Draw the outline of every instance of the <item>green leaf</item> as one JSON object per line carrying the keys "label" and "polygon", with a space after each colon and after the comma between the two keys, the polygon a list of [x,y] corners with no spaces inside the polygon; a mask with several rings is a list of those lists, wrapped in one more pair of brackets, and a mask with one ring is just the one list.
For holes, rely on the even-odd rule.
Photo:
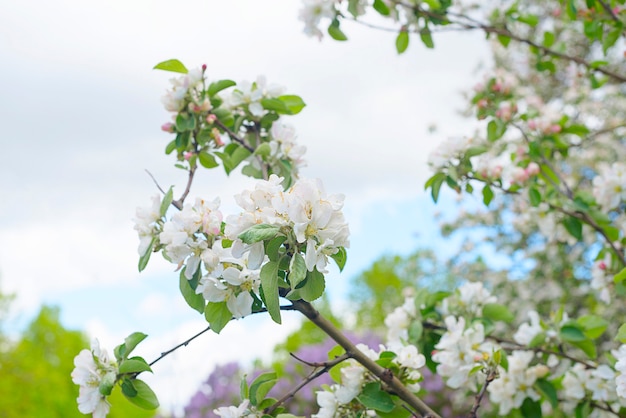
{"label": "green leaf", "polygon": [[280,114],[289,114],[290,110],[285,103],[277,98],[264,98],[260,102],[264,109],[276,112]]}
{"label": "green leaf", "polygon": [[259,402],[263,400],[271,388],[276,384],[277,380],[277,374],[274,372],[270,372],[268,373],[264,373],[260,375],[251,383],[249,391],[251,404],[256,406]]}
{"label": "green leaf", "polygon": [[554,409],[558,409],[558,398],[556,389],[552,383],[545,379],[541,378],[536,381],[535,385],[550,403]]}
{"label": "green leaf", "polygon": [[595,359],[597,356],[597,350],[595,345],[592,340],[586,339],[585,340],[576,342],[571,342],[571,344],[577,347],[583,351],[590,359]]}
{"label": "green leaf", "polygon": [[293,115],[298,114],[306,105],[300,96],[294,95],[283,95],[278,97],[279,101],[283,102],[288,111],[288,114]]}
{"label": "green leaf", "polygon": [[279,262],[270,261],[261,267],[260,276],[261,284],[263,291],[264,301],[272,320],[280,325],[281,319],[279,302],[278,283],[278,272]]}
{"label": "green leaf", "polygon": [[617,334],[614,339],[621,342],[622,343],[626,344],[626,323],[624,324],[622,324],[618,330]]}
{"label": "green leaf", "polygon": [[157,398],[155,394],[152,390],[146,383],[141,380],[137,379],[131,379],[133,380],[128,380],[132,385],[136,392],[135,396],[128,396],[124,391],[124,394],[130,402],[141,408],[151,410],[155,409],[159,407],[159,403]]}
{"label": "green leaf", "polygon": [[480,155],[484,153],[488,150],[488,148],[484,146],[475,146],[468,148],[464,153],[464,157],[466,158],[470,158],[474,156]]}
{"label": "green leaf", "polygon": [[575,410],[575,418],[588,418],[591,414],[591,408],[590,403],[588,400],[587,402],[581,403],[578,404]]}
{"label": "green leaf", "polygon": [[209,85],[209,87],[207,91],[209,95],[209,96],[213,96],[219,92],[223,90],[236,85],[236,82],[229,80],[225,79],[227,80],[221,80],[213,82]]}
{"label": "green leaf", "polygon": [[238,237],[240,239],[247,244],[251,244],[262,241],[274,238],[279,233],[280,227],[272,225],[264,224],[256,224],[242,232]]}
{"label": "green leaf", "polygon": [[528,344],[529,348],[533,348],[542,345],[545,341],[546,337],[546,333],[544,332],[540,332],[534,336]]}
{"label": "green leaf", "polygon": [[313,272],[307,272],[307,277],[305,282],[303,286],[298,289],[300,293],[300,297],[305,301],[310,302],[317,299],[322,296],[325,288],[325,282],[324,275],[315,269]]}
{"label": "green leaf", "polygon": [[176,59],[170,59],[157,64],[152,68],[167,71],[180,73],[187,74],[188,72],[187,68],[180,61]]}
{"label": "green leaf", "polygon": [[559,336],[563,341],[572,342],[578,342],[583,341],[587,339],[584,334],[582,330],[580,329],[578,325],[572,324],[566,324],[561,327],[559,332]]}
{"label": "green leaf", "polygon": [[282,245],[286,241],[287,237],[283,235],[275,237],[268,242],[265,246],[265,252],[268,257],[271,261],[278,261],[280,256],[281,255],[279,251]]}
{"label": "green leaf", "polygon": [[496,321],[503,321],[508,323],[512,322],[515,318],[511,312],[505,305],[494,303],[488,303],[483,306],[483,317]]}
{"label": "green leaf", "polygon": [[166,155],[168,155],[172,153],[176,148],[177,147],[176,140],[171,140],[166,147],[165,152]]}
{"label": "green leaf", "polygon": [[535,27],[539,22],[539,17],[535,15],[529,14],[530,15],[525,15],[517,17],[517,21],[524,23],[532,27]]}
{"label": "green leaf", "polygon": [[407,50],[409,43],[409,35],[407,31],[405,30],[401,30],[398,34],[395,41],[397,53],[401,54]]}
{"label": "green leaf", "polygon": [[147,338],[147,334],[139,332],[134,332],[125,338],[125,340],[121,354],[123,359],[126,359],[130,354],[136,347],[140,342]]}
{"label": "green leaf", "polygon": [[364,386],[357,398],[359,402],[369,409],[373,409],[378,411],[388,412],[392,411],[395,407],[393,400],[389,394],[382,390],[379,382],[370,382]]}
{"label": "green leaf", "polygon": [[304,279],[305,281],[307,271],[304,259],[300,253],[295,253],[291,259],[290,262],[288,279],[290,283],[292,288],[296,288]]}
{"label": "green leaf", "polygon": [[501,45],[505,47],[506,48],[510,44],[511,38],[507,36],[499,34],[498,36],[497,34],[497,38]]}
{"label": "green leaf", "polygon": [[124,378],[121,385],[122,391],[122,393],[128,398],[137,396],[137,391],[134,387],[131,381],[132,380],[128,378]]}
{"label": "green leaf", "polygon": [[547,31],[545,33],[544,31],[544,36],[543,43],[542,43],[544,47],[549,48],[554,44],[555,40],[555,36],[553,32]]}
{"label": "green leaf", "polygon": [[379,14],[383,16],[387,16],[390,14],[390,10],[386,4],[381,0],[374,0],[373,7]]}
{"label": "green leaf", "polygon": [[149,245],[144,254],[140,257],[138,265],[138,268],[139,272],[143,271],[147,265],[149,261],[151,255],[153,251],[153,248],[156,242],[157,238],[153,237]]}
{"label": "green leaf", "polygon": [[626,279],[626,268],[624,268],[614,276],[613,281],[614,279],[614,283],[620,283]]}
{"label": "green leaf", "polygon": [[226,302],[208,302],[205,308],[205,317],[211,328],[215,333],[219,334],[221,331],[232,318],[232,314],[228,308]]}
{"label": "green leaf", "polygon": [[240,395],[241,399],[249,399],[249,386],[246,379],[246,376],[244,375],[241,380],[240,385]]}
{"label": "green leaf", "polygon": [[195,288],[197,287],[197,283],[199,279],[200,271],[200,266],[191,280],[187,279],[185,275],[186,266],[181,271],[179,279],[179,288],[182,295],[185,300],[190,307],[197,311],[201,314],[205,312],[205,300],[202,294],[197,294]]}
{"label": "green leaf", "polygon": [[346,35],[341,31],[340,27],[340,23],[338,19],[334,19],[331,24],[328,28],[328,34],[334,39],[338,41],[345,41],[348,39]]}
{"label": "green leaf", "polygon": [[483,202],[487,207],[492,200],[494,196],[494,194],[491,188],[488,184],[485,184],[482,190],[483,200]]}
{"label": "green leaf", "polygon": [[196,120],[194,116],[187,113],[179,113],[176,117],[176,129],[178,132],[193,131],[196,125]]}
{"label": "green leaf", "polygon": [[562,222],[568,232],[575,238],[580,241],[582,240],[582,223],[577,218],[571,217],[566,217]]}
{"label": "green leaf", "polygon": [[581,326],[586,337],[591,339],[595,339],[601,336],[605,331],[608,326],[608,321],[601,317],[594,315],[584,315],[578,318],[576,322]]}
{"label": "green leaf", "polygon": [[575,5],[576,1],[577,0],[568,0],[568,4],[566,9],[568,16],[571,20],[576,20],[577,18],[577,10]]}
{"label": "green leaf", "polygon": [[427,48],[432,49],[434,48],[434,43],[431,32],[428,28],[423,28],[420,32],[420,37],[423,43]]}
{"label": "green leaf", "polygon": [[338,247],[338,251],[334,254],[331,255],[331,257],[336,263],[339,268],[341,272],[345,266],[347,259],[347,252],[345,248],[343,247]]}
{"label": "green leaf", "polygon": [[348,10],[351,15],[355,18],[358,17],[359,1],[360,0],[349,0],[348,3]]}
{"label": "green leaf", "polygon": [[541,195],[539,191],[536,187],[532,186],[531,186],[528,191],[529,195],[529,199],[531,204],[531,206],[536,207],[541,203]]}
{"label": "green leaf", "polygon": [[530,398],[526,398],[523,403],[520,409],[524,418],[542,418],[542,413],[541,406],[539,402],[531,400]]}
{"label": "green leaf", "polygon": [[125,360],[120,364],[118,372],[121,374],[128,373],[138,373],[147,371],[152,372],[152,370],[145,360],[138,358],[130,359]]}
{"label": "green leaf", "polygon": [[101,379],[99,385],[99,393],[105,396],[109,396],[111,393],[115,385],[117,376],[115,372],[107,372]]}
{"label": "green leaf", "polygon": [[491,120],[488,124],[487,129],[487,139],[491,142],[492,142],[498,139],[497,134],[498,128],[497,124],[495,120]]}
{"label": "green leaf", "polygon": [[202,166],[208,169],[214,168],[218,166],[219,165],[216,160],[214,156],[205,151],[203,151],[198,154],[199,161]]}
{"label": "green leaf", "polygon": [[161,217],[165,216],[168,209],[170,205],[173,200],[173,186],[171,186],[165,194],[162,199],[159,212]]}
{"label": "green leaf", "polygon": [[271,147],[268,142],[263,142],[265,143],[261,143],[255,150],[253,154],[259,156],[265,159],[266,158],[271,154]]}
{"label": "green leaf", "polygon": [[434,202],[436,203],[438,199],[441,187],[447,176],[443,173],[439,172],[434,175],[427,181],[425,185],[425,189],[431,186],[431,195]]}

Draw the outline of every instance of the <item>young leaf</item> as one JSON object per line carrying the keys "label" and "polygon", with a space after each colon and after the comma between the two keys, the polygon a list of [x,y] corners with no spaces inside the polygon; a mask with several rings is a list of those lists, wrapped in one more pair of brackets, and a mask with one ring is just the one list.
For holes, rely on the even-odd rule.
{"label": "young leaf", "polygon": [[307,277],[306,281],[302,287],[298,289],[300,293],[300,297],[304,300],[310,302],[317,299],[322,296],[325,288],[325,282],[324,275],[315,269],[313,272],[307,272]]}
{"label": "young leaf", "polygon": [[488,184],[485,184],[482,190],[483,200],[483,202],[487,207],[492,200],[494,196],[494,194],[491,188]]}
{"label": "young leaf", "polygon": [[422,41],[422,42],[427,48],[432,49],[434,48],[434,40],[433,42],[431,31],[427,28],[423,28],[420,32],[420,37]]}
{"label": "young leaf", "polygon": [[[179,288],[182,295],[185,300],[190,307],[197,311],[201,314],[205,312],[205,300],[202,294],[197,294],[195,290],[190,281],[186,278],[185,273],[186,266],[181,272],[179,279]],[[197,283],[197,277],[196,280]]]}
{"label": "young leaf", "polygon": [[306,105],[300,96],[294,95],[284,95],[277,97],[285,106],[287,108],[290,115],[295,115],[299,113]]}
{"label": "young leaf", "polygon": [[381,0],[374,0],[373,4],[373,8],[380,14],[383,16],[387,16],[390,14],[390,10],[386,4]]}
{"label": "young leaf", "polygon": [[595,339],[601,336],[604,332],[608,326],[608,321],[601,317],[594,315],[584,315],[577,319],[577,323],[581,326],[586,337],[591,339]]}
{"label": "young leaf", "polygon": [[266,240],[274,238],[278,234],[280,227],[266,224],[256,224],[246,230],[237,237],[247,244],[252,244],[257,242]]}
{"label": "young leaf", "polygon": [[288,279],[292,288],[297,288],[300,283],[306,278],[307,271],[304,259],[300,253],[295,253],[290,261]]}
{"label": "young leaf", "polygon": [[396,47],[398,54],[402,54],[403,53],[407,50],[409,43],[409,35],[407,31],[405,30],[401,30],[398,34],[395,41]]}
{"label": "young leaf", "polygon": [[618,330],[618,332],[614,339],[621,342],[626,344],[626,323],[624,324],[622,324]]}
{"label": "young leaf", "polygon": [[209,85],[208,92],[209,96],[213,96],[219,92],[225,89],[236,85],[236,82],[235,82],[231,80],[221,80],[213,82]]}
{"label": "young leaf", "polygon": [[218,166],[219,165],[216,160],[214,156],[205,151],[203,151],[198,154],[199,161],[202,166],[208,169],[214,168]]}
{"label": "young leaf", "polygon": [[559,332],[559,336],[563,341],[572,342],[578,342],[583,341],[587,339],[584,334],[582,330],[580,329],[578,325],[572,324],[566,324],[561,327]]}
{"label": "young leaf", "polygon": [[141,408],[150,410],[155,409],[159,407],[159,403],[157,398],[155,394],[152,390],[146,383],[141,380],[137,379],[133,379],[127,381],[132,383],[132,386],[136,392],[135,396],[129,396],[124,392],[128,400]]}
{"label": "young leaf", "polygon": [[393,400],[389,394],[381,389],[380,382],[370,382],[364,386],[357,398],[366,408],[370,409],[379,410],[383,412],[391,412],[395,407]]}
{"label": "young leaf", "polygon": [[272,320],[280,325],[281,319],[279,302],[278,283],[278,270],[279,262],[270,261],[261,268],[260,275],[261,284],[263,291],[264,301]]}
{"label": "young leaf", "polygon": [[148,247],[143,255],[141,256],[139,260],[138,267],[139,272],[143,271],[147,265],[149,261],[151,255],[153,251],[154,243],[155,245],[157,237],[153,237]]}
{"label": "young leaf", "polygon": [[554,409],[558,409],[558,400],[556,388],[554,386],[551,382],[545,379],[538,379],[535,384],[540,391],[548,400]]}
{"label": "young leaf", "polygon": [[173,186],[171,186],[168,190],[164,195],[162,201],[161,200],[160,210],[159,212],[161,217],[165,216],[166,213],[173,199]]}
{"label": "young leaf", "polygon": [[214,332],[219,334],[221,331],[232,318],[232,314],[228,308],[226,302],[208,302],[205,309],[205,317],[211,328]]}
{"label": "young leaf", "polygon": [[568,232],[575,238],[580,241],[582,240],[582,225],[581,221],[576,218],[572,217],[567,217],[562,222]]}
{"label": "young leaf", "polygon": [[532,186],[528,189],[529,198],[531,205],[531,206],[536,207],[541,203],[541,195],[539,191],[536,187]]}
{"label": "young leaf", "polygon": [[157,64],[152,68],[167,71],[180,73],[187,74],[188,72],[187,68],[180,61],[176,59],[170,59]]}
{"label": "young leaf", "polygon": [[124,349],[122,356],[123,358],[127,358],[140,342],[147,338],[146,334],[139,332],[134,332],[125,338]]}
{"label": "young leaf", "polygon": [[331,255],[331,257],[336,263],[339,268],[341,272],[345,266],[347,259],[347,253],[345,248],[343,247],[339,247],[337,252],[336,253]]}
{"label": "young leaf", "polygon": [[496,321],[500,320],[508,323],[512,322],[515,318],[511,312],[505,305],[494,303],[488,303],[483,306],[483,316],[489,319]]}
{"label": "young leaf", "polygon": [[614,283],[620,283],[626,279],[626,268],[624,268],[614,276]]}
{"label": "young leaf", "polygon": [[128,373],[138,373],[147,371],[152,372],[152,370],[145,360],[137,358],[133,359],[129,359],[125,360],[120,364],[118,372],[121,374]]}
{"label": "young leaf", "polygon": [[276,384],[277,380],[277,374],[274,372],[270,372],[268,373],[264,373],[257,377],[251,384],[249,389],[250,401],[252,405],[256,405],[263,400],[271,388]]}
{"label": "young leaf", "polygon": [[348,39],[346,35],[341,31],[340,27],[340,23],[338,19],[334,19],[331,24],[328,28],[328,34],[334,39],[338,41],[345,41]]}

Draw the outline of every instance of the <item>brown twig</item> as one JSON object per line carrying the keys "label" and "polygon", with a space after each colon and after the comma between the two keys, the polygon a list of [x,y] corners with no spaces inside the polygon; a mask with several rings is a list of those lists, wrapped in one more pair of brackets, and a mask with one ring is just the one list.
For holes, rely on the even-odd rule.
{"label": "brown twig", "polygon": [[156,186],[161,193],[165,195],[166,192],[160,186],[155,178],[149,170],[145,169],[146,172],[150,177],[153,181]]}
{"label": "brown twig", "polygon": [[424,415],[434,418],[442,418],[420,399],[416,396],[388,369],[386,369],[373,361],[362,352],[338,329],[328,320],[324,317],[309,303],[302,300],[292,302],[295,310],[299,311],[321,329],[337,343],[346,350],[349,355],[382,381],[390,391],[391,391],[410,406]]}
{"label": "brown twig", "polygon": [[339,356],[332,360],[321,363],[310,363],[300,359],[290,353],[293,357],[307,365],[314,365],[315,368],[303,381],[282,397],[274,404],[264,410],[264,414],[272,414],[278,407],[291,398],[301,389],[318,377],[328,372],[333,367],[351,357],[348,353],[344,353],[343,355]]}
{"label": "brown twig", "polygon": [[233,140],[238,143],[246,149],[251,152],[255,152],[255,149],[249,145],[248,145],[244,139],[240,137],[234,132],[226,126],[218,119],[217,118],[214,122],[215,126],[216,125],[221,129],[228,133],[229,137]]}
{"label": "brown twig", "polygon": [[468,415],[468,418],[478,418],[477,412],[479,408],[488,386],[492,381],[498,377],[498,373],[496,368],[491,368],[487,374],[485,382],[480,391],[475,397],[474,403]]}

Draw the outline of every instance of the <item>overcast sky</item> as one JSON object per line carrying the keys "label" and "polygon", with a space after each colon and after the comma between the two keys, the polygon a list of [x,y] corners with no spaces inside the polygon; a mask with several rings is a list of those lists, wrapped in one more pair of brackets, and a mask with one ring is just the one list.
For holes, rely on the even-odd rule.
{"label": "overcast sky", "polygon": [[[0,4],[0,146],[0,289],[18,295],[13,308],[13,325],[18,327],[33,316],[43,302],[61,306],[65,326],[86,330],[111,350],[129,332],[142,331],[151,334],[141,355],[152,357],[203,328],[203,320],[184,306],[171,265],[155,258],[144,274],[137,274],[137,239],[131,223],[136,206],[145,206],[157,191],[144,170],[149,169],[165,187],[173,183],[180,194],[186,177],[162,151],[170,138],[158,128],[170,118],[159,102],[172,75],[150,69],[158,62],[172,58],[181,59],[189,68],[207,64],[209,79],[254,80],[259,73],[302,97],[308,105],[301,114],[286,121],[296,127],[300,142],[308,147],[304,176],[321,178],[329,192],[346,194],[345,212],[353,235],[346,272],[329,277],[329,291],[339,304],[345,299],[348,280],[385,252],[409,253],[419,245],[430,243],[436,230],[428,197],[422,191],[429,172],[425,162],[430,149],[447,136],[471,134],[470,124],[456,113],[464,106],[459,92],[472,86],[479,77],[473,70],[488,56],[481,34],[448,33],[435,37],[436,51],[426,50],[415,37],[404,56],[396,55],[393,35],[346,23],[344,30],[351,40],[345,43],[307,38],[298,19],[298,0],[168,1],[159,0],[53,1],[35,0]],[[231,323],[221,336],[205,336],[172,359],[160,363],[151,381],[167,408],[183,405],[196,385],[219,362],[269,354],[274,343],[299,324],[297,317],[288,317],[286,326],[278,329],[265,317]],[[250,182],[239,177],[226,178],[220,170],[201,173],[191,196],[220,197],[226,208],[234,208],[232,197]],[[435,135],[427,133],[430,125],[439,127]],[[246,349],[253,344],[259,349],[253,353]]]}

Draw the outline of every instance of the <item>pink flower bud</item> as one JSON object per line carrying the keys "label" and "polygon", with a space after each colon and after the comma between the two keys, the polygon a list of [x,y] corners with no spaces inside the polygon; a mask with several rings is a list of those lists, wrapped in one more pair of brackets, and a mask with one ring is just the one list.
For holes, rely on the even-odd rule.
{"label": "pink flower bud", "polygon": [[561,132],[562,129],[560,125],[554,124],[550,126],[549,129],[551,133],[557,133]]}
{"label": "pink flower bud", "polygon": [[221,135],[218,129],[217,128],[213,128],[212,131],[212,135],[215,141],[217,147],[220,147],[224,145],[224,143],[221,139]]}
{"label": "pink flower bud", "polygon": [[200,105],[200,110],[203,112],[208,112],[212,107],[210,100],[207,98],[205,98],[203,102]]}
{"label": "pink flower bud", "polygon": [[516,183],[521,184],[527,181],[529,177],[529,176],[525,169],[524,169],[520,167],[515,167],[512,174],[513,180]]}
{"label": "pink flower bud", "polygon": [[208,65],[204,64],[201,66],[202,69],[203,74],[206,70],[207,68],[207,66]]}
{"label": "pink flower bud", "polygon": [[502,89],[502,84],[498,81],[497,81],[493,84],[492,89],[492,91],[496,92],[500,92]]}
{"label": "pink flower bud", "polygon": [[175,131],[174,127],[175,127],[173,123],[168,123],[170,122],[166,123],[161,126],[161,130],[165,132],[172,133]]}
{"label": "pink flower bud", "polygon": [[481,99],[477,102],[477,106],[479,109],[483,109],[487,107],[488,105],[488,101],[485,99]]}
{"label": "pink flower bud", "polygon": [[530,176],[533,176],[539,174],[540,170],[540,168],[538,164],[534,162],[530,162],[532,163],[529,163],[526,169],[526,173]]}
{"label": "pink flower bud", "polygon": [[214,123],[217,118],[214,114],[209,114],[206,119],[207,123],[212,124]]}
{"label": "pink flower bud", "polygon": [[598,262],[598,268],[600,268],[602,270],[606,270],[607,267],[605,262],[602,260]]}
{"label": "pink flower bud", "polygon": [[183,155],[184,159],[188,161],[192,156],[194,154],[191,152],[187,151],[183,153]]}
{"label": "pink flower bud", "polygon": [[528,121],[528,125],[529,129],[533,130],[537,129],[537,121],[534,119],[532,119]]}

